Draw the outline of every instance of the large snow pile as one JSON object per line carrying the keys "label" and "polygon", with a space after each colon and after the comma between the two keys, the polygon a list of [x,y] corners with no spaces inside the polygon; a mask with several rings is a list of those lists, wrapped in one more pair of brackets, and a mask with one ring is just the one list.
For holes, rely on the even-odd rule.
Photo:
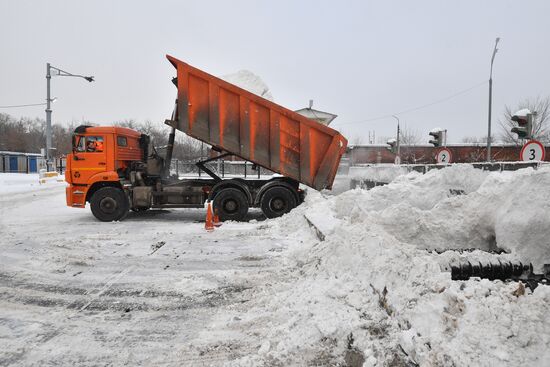
{"label": "large snow pile", "polygon": [[[286,232],[296,243],[285,252],[290,274],[285,283],[276,283],[254,298],[252,309],[236,316],[247,328],[242,331],[259,340],[258,353],[235,361],[231,365],[333,365],[398,366],[520,366],[546,366],[550,360],[550,319],[546,316],[550,305],[550,287],[542,285],[533,291],[522,289],[519,283],[482,280],[451,281],[449,273],[442,270],[442,265],[462,259],[503,259],[529,261],[537,266],[550,262],[550,189],[550,168],[526,169],[514,172],[490,173],[464,166],[431,171],[425,175],[411,174],[400,177],[390,184],[367,191],[356,189],[328,199],[317,193],[309,193],[306,202],[288,215],[270,222],[262,229],[268,234]],[[444,249],[472,249],[492,250],[497,247],[506,250],[506,254],[498,255],[479,250],[459,252]],[[308,225],[308,221],[314,224],[324,236],[323,242]],[[441,253],[425,249],[439,249]]]}
{"label": "large snow pile", "polygon": [[227,75],[220,77],[224,80],[228,82],[236,85],[248,91],[271,101],[273,101],[273,97],[268,87],[262,79],[258,76],[250,71],[246,70],[241,70],[235,73]]}

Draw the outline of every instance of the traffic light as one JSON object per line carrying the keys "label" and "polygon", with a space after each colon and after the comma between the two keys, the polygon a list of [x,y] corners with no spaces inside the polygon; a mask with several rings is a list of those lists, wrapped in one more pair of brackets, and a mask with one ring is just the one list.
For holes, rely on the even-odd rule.
{"label": "traffic light", "polygon": [[388,140],[387,141],[388,147],[385,147],[393,153],[396,154],[397,152],[397,140],[392,138]]}
{"label": "traffic light", "polygon": [[513,127],[510,132],[517,134],[519,139],[532,139],[532,128],[533,116],[537,113],[531,113],[531,111],[527,109],[522,109],[514,114],[511,119],[513,121],[518,123],[518,126]]}
{"label": "traffic light", "polygon": [[433,136],[433,139],[429,140],[429,143],[434,145],[434,147],[438,147],[442,145],[443,141],[443,130],[439,129],[434,129],[428,133],[430,134],[428,135]]}

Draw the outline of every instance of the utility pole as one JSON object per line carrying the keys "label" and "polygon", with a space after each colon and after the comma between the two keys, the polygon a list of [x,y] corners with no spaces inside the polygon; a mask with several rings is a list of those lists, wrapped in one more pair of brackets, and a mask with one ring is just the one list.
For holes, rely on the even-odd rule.
{"label": "utility pole", "polygon": [[50,166],[51,162],[52,138],[52,134],[51,117],[52,112],[51,107],[51,103],[54,99],[51,98],[51,85],[52,69],[55,73],[54,76],[62,76],[79,77],[91,82],[95,81],[93,76],[86,76],[74,74],[65,71],[60,69],[53,66],[49,63],[47,63],[47,69],[46,76],[47,84],[46,113],[46,158],[47,170],[49,171]]}
{"label": "utility pole", "polygon": [[487,161],[490,162],[491,160],[491,125],[492,103],[492,80],[493,64],[496,54],[498,50],[497,46],[501,38],[497,37],[495,41],[495,44],[491,60],[490,68],[489,91],[488,115],[488,125],[487,148]]}

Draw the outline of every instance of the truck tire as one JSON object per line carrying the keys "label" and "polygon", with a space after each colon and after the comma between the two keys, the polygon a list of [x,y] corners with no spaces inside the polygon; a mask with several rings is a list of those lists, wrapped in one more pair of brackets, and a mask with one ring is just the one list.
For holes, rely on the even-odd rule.
{"label": "truck tire", "polygon": [[216,210],[221,221],[231,220],[238,221],[244,220],[247,214],[249,208],[248,201],[245,194],[238,189],[232,188],[226,188],[219,191],[215,196],[213,202],[213,208]]}
{"label": "truck tire", "polygon": [[96,191],[92,196],[90,202],[91,210],[94,216],[101,221],[108,222],[122,220],[128,214],[129,208],[129,201],[125,193],[121,189],[114,187],[105,187]]}
{"label": "truck tire", "polygon": [[279,217],[289,212],[297,206],[296,196],[288,189],[284,187],[280,186],[276,186],[267,190],[262,196],[260,204],[262,211],[267,218],[274,218]]}

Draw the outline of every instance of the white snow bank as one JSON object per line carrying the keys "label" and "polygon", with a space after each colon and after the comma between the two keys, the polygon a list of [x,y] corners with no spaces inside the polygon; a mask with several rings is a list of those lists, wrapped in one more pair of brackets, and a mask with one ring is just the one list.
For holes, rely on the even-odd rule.
{"label": "white snow bank", "polygon": [[5,196],[41,190],[56,186],[65,186],[65,182],[56,182],[50,180],[44,184],[39,183],[39,174],[10,173],[0,173],[0,197]]}
{"label": "white snow bank", "polygon": [[396,178],[400,176],[405,175],[409,173],[409,169],[407,166],[390,164],[385,165],[383,164],[373,166],[350,166],[348,174],[350,178],[357,179],[368,180],[380,182],[391,182]]}
{"label": "white snow bank", "polygon": [[271,101],[273,101],[273,97],[268,87],[262,79],[258,76],[250,71],[246,70],[241,70],[235,73],[223,76],[220,78],[228,82],[236,85],[248,91]]}
{"label": "white snow bank", "polygon": [[539,269],[545,261],[550,264],[550,248],[546,240],[550,235],[550,191],[546,189],[550,184],[550,167],[543,167],[536,171],[530,168],[513,172],[491,173],[466,166],[454,166],[441,170],[433,170],[424,175],[413,174],[399,177],[387,186],[377,187],[367,192],[356,190],[346,192],[333,201],[335,215],[369,225],[376,223],[398,240],[424,248],[441,250],[478,248],[484,250],[493,250],[496,242],[498,247],[514,254],[522,261],[531,262]]}
{"label": "white snow bank", "polygon": [[[343,364],[346,354],[352,350],[362,354],[365,366],[396,365],[515,366],[519,365],[544,366],[550,358],[550,318],[545,316],[550,305],[550,287],[541,285],[533,292],[527,289],[525,295],[514,296],[519,284],[474,280],[455,282],[450,280],[450,274],[441,270],[441,264],[462,259],[494,259],[527,260],[536,264],[550,263],[550,247],[546,241],[550,236],[550,168],[526,169],[514,172],[494,173],[457,166],[420,175],[413,174],[401,177],[388,185],[370,190],[352,190],[335,197],[326,198],[317,192],[309,193],[305,203],[284,217],[268,222],[266,233],[287,233],[296,240],[286,253],[288,263],[294,274],[293,279],[259,295],[252,301],[256,307],[241,317],[248,325],[268,324],[253,336],[263,342],[256,355],[236,361],[230,365],[289,364],[311,364],[328,365]],[[451,251],[438,254],[425,249],[470,248],[490,249],[497,245],[510,254],[496,255],[478,251],[463,254]],[[308,220],[323,232],[325,240],[321,242],[308,225]]]}

